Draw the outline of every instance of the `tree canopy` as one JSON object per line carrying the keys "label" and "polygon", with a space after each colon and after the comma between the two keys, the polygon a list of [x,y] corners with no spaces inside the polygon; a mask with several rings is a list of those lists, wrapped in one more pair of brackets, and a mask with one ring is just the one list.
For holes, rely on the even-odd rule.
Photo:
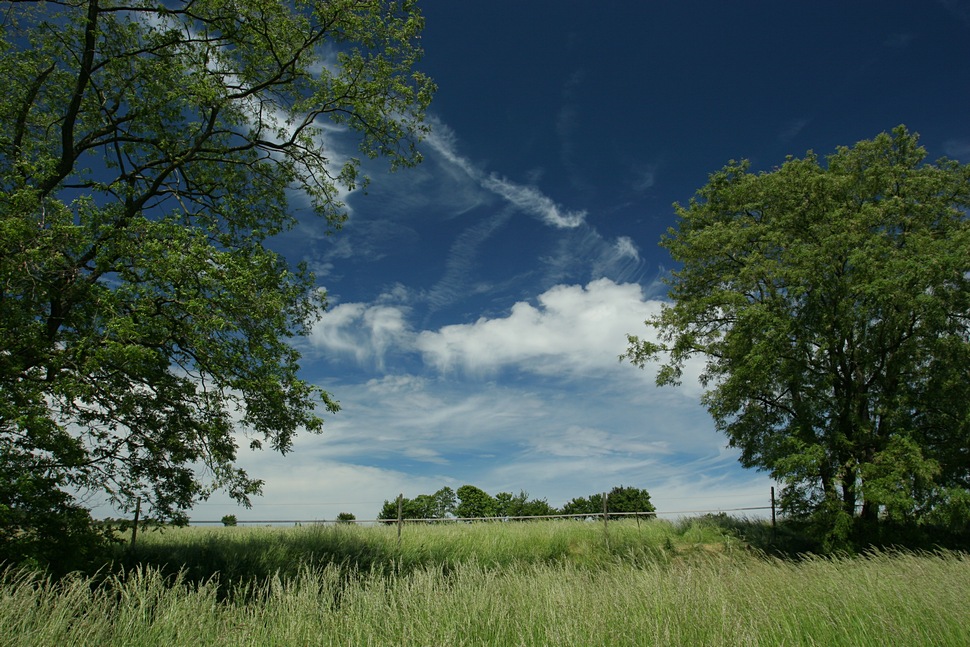
{"label": "tree canopy", "polygon": [[[412,499],[401,497],[400,519],[444,519],[454,514],[457,503],[457,496],[452,488],[444,486],[433,494],[420,494]],[[382,508],[377,517],[378,520],[398,520],[398,500],[385,500]]]}
{"label": "tree canopy", "polygon": [[[523,490],[517,495],[507,492],[501,492],[494,496],[475,486],[466,484],[458,488],[457,492],[446,486],[431,495],[421,493],[412,499],[401,496],[400,519],[433,520],[451,518],[512,517],[530,517],[556,514],[557,510],[544,499],[529,499],[528,493]],[[396,500],[385,500],[377,519],[385,521],[398,520],[398,504]]]}
{"label": "tree canopy", "polygon": [[732,162],[713,175],[687,206],[675,205],[679,221],[660,242],[680,266],[669,277],[671,303],[645,324],[657,331],[657,342],[631,335],[625,357],[640,367],[661,360],[657,384],[677,384],[688,362],[702,361],[703,402],[746,466],[766,470],[785,485],[782,502],[789,512],[818,518],[833,537],[844,536],[859,519],[904,518],[965,501],[970,479],[970,167],[945,159],[929,164],[916,135],[901,127],[839,150],[822,162],[811,152],[769,172],[752,173],[748,162]]}
{"label": "tree canopy", "polygon": [[289,338],[306,332],[325,303],[306,267],[290,264],[265,243],[295,224],[298,210],[319,216],[321,229],[336,230],[345,217],[340,195],[364,183],[358,159],[333,144],[354,139],[362,156],[388,158],[392,167],[414,165],[433,83],[416,69],[422,19],[412,0],[329,0],[325,2],[262,0],[183,0],[161,3],[145,0],[84,0],[73,2],[7,2],[0,23],[0,60],[5,82],[0,108],[0,475],[31,474],[30,483],[0,500],[0,515],[28,523],[18,510],[71,508],[73,498],[51,492],[104,492],[118,508],[131,510],[136,497],[153,517],[179,520],[197,500],[222,487],[243,503],[261,484],[234,465],[239,442],[288,451],[298,430],[319,431],[323,412],[339,409],[335,398],[298,377],[299,356]]}
{"label": "tree canopy", "polygon": [[[647,490],[623,485],[616,486],[606,493],[606,511],[616,513],[655,512],[655,507]],[[562,514],[602,514],[604,510],[604,493],[596,493],[586,497],[573,498],[562,507]]]}
{"label": "tree canopy", "polygon": [[462,518],[479,518],[496,516],[498,511],[498,501],[493,497],[483,490],[475,486],[466,484],[457,489],[458,504],[455,508],[455,516]]}

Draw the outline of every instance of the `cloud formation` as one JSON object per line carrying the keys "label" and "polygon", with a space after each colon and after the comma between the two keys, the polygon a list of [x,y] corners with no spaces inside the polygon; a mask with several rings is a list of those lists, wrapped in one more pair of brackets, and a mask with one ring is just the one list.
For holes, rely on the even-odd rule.
{"label": "cloud formation", "polygon": [[[318,351],[351,357],[360,364],[384,369],[388,354],[417,354],[426,366],[440,374],[459,372],[474,376],[485,376],[505,369],[546,376],[574,377],[617,370],[618,356],[626,350],[626,333],[643,333],[643,321],[660,311],[663,302],[646,298],[639,284],[619,284],[605,278],[582,285],[557,285],[539,295],[534,302],[520,301],[513,305],[506,316],[491,318],[482,317],[473,323],[448,325],[436,330],[415,331],[409,320],[408,295],[386,293],[375,303],[346,303],[335,306],[313,327],[309,338],[311,346]],[[617,246],[626,246],[622,239]],[[632,255],[634,250],[622,250]]]}
{"label": "cloud formation", "polygon": [[635,284],[618,284],[608,279],[598,279],[584,287],[576,285],[558,285],[539,295],[535,306],[527,302],[517,302],[506,317],[490,319],[482,318],[474,323],[445,326],[437,331],[424,331],[418,335],[415,344],[427,363],[444,372],[458,370],[473,374],[485,374],[509,367],[537,374],[573,374],[604,370],[615,366],[626,345],[626,334],[641,329],[643,320],[660,311],[660,301],[645,301],[640,286]]}
{"label": "cloud formation", "polygon": [[341,355],[350,355],[360,364],[370,364],[383,371],[386,354],[393,350],[408,347],[412,333],[406,320],[407,308],[399,305],[383,304],[346,303],[337,305],[326,311],[312,329],[308,339],[311,348]]}
{"label": "cloud formation", "polygon": [[575,211],[564,209],[534,186],[519,184],[495,174],[488,174],[468,160],[457,153],[455,136],[452,131],[443,124],[436,122],[431,135],[425,140],[427,145],[449,163],[464,172],[486,190],[504,199],[521,211],[535,217],[552,227],[566,229],[578,227],[585,221],[586,211]]}
{"label": "cloud formation", "polygon": [[949,139],[944,142],[943,147],[945,154],[950,157],[961,161],[965,163],[970,161],[970,139]]}
{"label": "cloud formation", "polygon": [[520,185],[499,177],[493,174],[481,180],[481,185],[485,188],[502,197],[520,210],[536,217],[547,224],[556,228],[567,229],[578,227],[585,221],[586,211],[571,211],[565,210],[534,187]]}

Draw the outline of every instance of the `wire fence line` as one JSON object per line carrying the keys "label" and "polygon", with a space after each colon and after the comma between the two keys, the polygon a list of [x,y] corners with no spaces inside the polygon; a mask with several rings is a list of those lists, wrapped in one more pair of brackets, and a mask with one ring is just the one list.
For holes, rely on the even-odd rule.
{"label": "wire fence line", "polygon": [[[348,520],[334,519],[297,519],[235,520],[235,525],[276,525],[291,524],[314,525],[371,524],[386,525],[416,523],[453,523],[522,521],[552,519],[586,519],[593,520],[620,517],[649,518],[670,515],[695,515],[770,510],[774,512],[775,506],[753,506],[749,507],[660,511],[620,512],[613,511],[589,513],[514,516],[456,517],[412,518],[368,519],[364,520],[352,519]],[[224,520],[190,520],[189,525],[225,525]]]}

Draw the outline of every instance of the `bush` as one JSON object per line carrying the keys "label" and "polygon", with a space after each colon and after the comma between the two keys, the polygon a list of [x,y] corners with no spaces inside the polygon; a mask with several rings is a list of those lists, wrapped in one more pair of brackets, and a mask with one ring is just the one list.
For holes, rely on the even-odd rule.
{"label": "bush", "polygon": [[0,564],[14,564],[45,571],[56,577],[75,571],[89,571],[98,567],[113,534],[110,528],[104,528],[64,490],[65,484],[56,476],[40,473],[20,457],[8,455],[0,456]]}

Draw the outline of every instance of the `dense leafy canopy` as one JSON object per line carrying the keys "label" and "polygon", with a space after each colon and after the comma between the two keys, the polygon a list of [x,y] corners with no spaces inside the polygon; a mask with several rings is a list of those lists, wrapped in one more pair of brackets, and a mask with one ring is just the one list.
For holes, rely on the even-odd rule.
{"label": "dense leafy canopy", "polygon": [[[449,518],[522,517],[532,517],[557,514],[557,510],[544,499],[530,499],[527,492],[521,490],[517,496],[509,492],[500,492],[494,497],[478,487],[466,484],[455,490],[446,486],[431,495],[421,494],[412,499],[401,496],[400,519],[432,520]],[[382,520],[398,520],[398,501],[385,500],[377,519]]]}
{"label": "dense leafy canopy", "polygon": [[585,497],[578,497],[567,502],[562,509],[563,514],[602,514],[604,510],[604,495],[606,500],[606,511],[614,513],[650,513],[655,511],[655,507],[647,490],[628,486],[617,486],[607,493],[598,493]]}
{"label": "dense leafy canopy", "polygon": [[764,469],[785,484],[783,503],[789,512],[813,515],[835,536],[844,535],[855,519],[902,518],[965,503],[970,480],[970,181],[970,167],[945,159],[929,165],[915,135],[901,127],[849,148],[840,148],[823,163],[812,153],[766,173],[750,173],[748,162],[732,163],[715,173],[686,207],[675,204],[680,223],[661,242],[681,266],[669,279],[671,303],[646,324],[659,332],[659,344],[631,336],[626,357],[641,367],[662,357],[657,384],[677,384],[687,361],[703,358],[704,403],[746,466]]}
{"label": "dense leafy canopy", "polygon": [[[446,518],[454,513],[457,502],[457,498],[453,489],[447,486],[430,495],[421,494],[412,499],[401,496],[400,507],[400,519],[441,519]],[[399,518],[398,500],[386,500],[376,519],[383,520],[394,520]]]}
{"label": "dense leafy canopy", "polygon": [[495,495],[496,507],[496,516],[503,517],[534,517],[558,514],[558,510],[551,506],[546,499],[530,499],[527,491],[521,490],[517,495],[509,492],[500,492]]}
{"label": "dense leafy canopy", "polygon": [[330,395],[298,378],[298,355],[288,338],[306,331],[324,302],[305,267],[293,267],[265,245],[268,238],[294,225],[297,209],[318,214],[322,228],[337,229],[344,217],[340,193],[360,185],[359,162],[332,149],[331,141],[355,139],[363,156],[388,158],[393,166],[413,164],[433,83],[415,70],[422,19],[411,0],[329,0],[317,2],[266,0],[85,0],[4,3],[0,27],[0,61],[6,86],[0,97],[0,476],[33,475],[1,490],[0,513],[5,519],[40,506],[54,515],[75,505],[61,492],[105,492],[118,507],[130,510],[137,496],[152,517],[174,519],[217,487],[243,502],[259,490],[260,482],[233,466],[239,441],[287,452],[298,430],[320,430],[322,411],[339,408]]}

